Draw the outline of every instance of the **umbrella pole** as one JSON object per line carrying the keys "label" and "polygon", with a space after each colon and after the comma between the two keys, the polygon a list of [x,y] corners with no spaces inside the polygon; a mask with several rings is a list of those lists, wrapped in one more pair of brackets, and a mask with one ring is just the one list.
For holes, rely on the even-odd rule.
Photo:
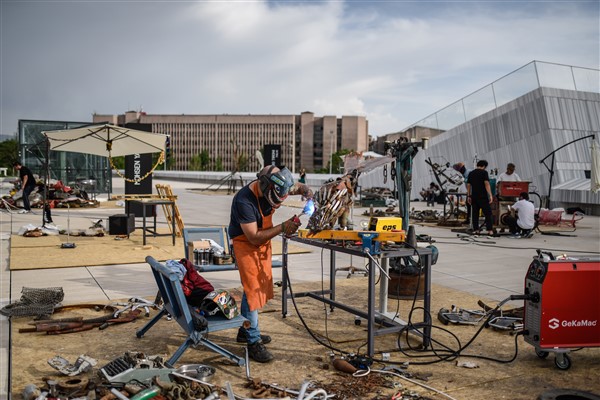
{"label": "umbrella pole", "polygon": [[109,164],[107,180],[106,179],[108,195],[107,201],[110,201],[111,197],[112,181],[112,168],[109,162]]}
{"label": "umbrella pole", "polygon": [[48,191],[48,187],[50,179],[49,177],[50,173],[49,160],[49,150],[50,144],[48,139],[46,136],[45,162],[46,164],[46,175],[44,181],[44,187],[42,209],[42,227],[46,227],[45,223],[52,223],[49,204],[47,203]]}

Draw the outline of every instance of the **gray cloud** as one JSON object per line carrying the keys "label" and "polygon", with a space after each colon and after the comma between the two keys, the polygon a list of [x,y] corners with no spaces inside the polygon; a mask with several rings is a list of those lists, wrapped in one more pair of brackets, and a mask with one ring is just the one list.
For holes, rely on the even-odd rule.
{"label": "gray cloud", "polygon": [[218,113],[241,114],[254,113],[295,114],[307,110],[326,115],[366,115],[373,135],[397,131],[535,59],[545,61],[599,68],[599,2],[316,2],[53,2],[1,1],[2,134],[15,132],[18,118],[90,121],[92,113],[118,113],[142,107],[149,113],[207,114]]}

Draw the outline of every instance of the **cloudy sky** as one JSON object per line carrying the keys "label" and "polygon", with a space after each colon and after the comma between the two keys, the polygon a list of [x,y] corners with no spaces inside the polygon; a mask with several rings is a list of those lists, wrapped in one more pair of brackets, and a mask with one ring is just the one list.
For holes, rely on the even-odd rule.
{"label": "cloudy sky", "polygon": [[584,1],[403,1],[399,0],[343,1],[108,1],[1,0],[1,134],[16,133],[18,119],[90,121],[92,113],[115,114],[142,109],[150,114],[298,114],[307,110],[319,115],[362,115],[368,118],[371,136],[398,131],[533,60],[596,68],[600,65],[600,0]]}

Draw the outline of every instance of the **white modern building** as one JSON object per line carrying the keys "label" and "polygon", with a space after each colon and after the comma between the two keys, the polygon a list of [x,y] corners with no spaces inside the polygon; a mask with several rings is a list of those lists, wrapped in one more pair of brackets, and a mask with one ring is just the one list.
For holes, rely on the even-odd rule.
{"label": "white modern building", "polygon": [[[530,190],[539,193],[545,204],[549,193],[549,207],[579,207],[589,215],[600,215],[600,192],[595,194],[590,190],[591,150],[592,140],[600,141],[600,70],[533,61],[405,129],[409,131],[417,127],[429,128],[437,133],[430,138],[428,149],[419,151],[413,161],[412,198],[418,198],[419,189],[429,186],[433,176],[426,159],[442,165],[449,163],[464,162],[468,168],[473,168],[476,160],[486,159],[489,164],[488,170],[495,169],[502,173],[509,162],[516,164],[518,175],[524,180],[531,181]],[[550,187],[550,171],[554,171]]]}

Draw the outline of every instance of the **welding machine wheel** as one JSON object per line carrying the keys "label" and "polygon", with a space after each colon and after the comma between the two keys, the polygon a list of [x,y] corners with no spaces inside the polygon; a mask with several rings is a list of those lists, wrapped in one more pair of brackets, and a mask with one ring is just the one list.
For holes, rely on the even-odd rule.
{"label": "welding machine wheel", "polygon": [[538,357],[542,359],[546,359],[548,357],[549,353],[549,352],[537,349],[536,348],[535,352]]}
{"label": "welding machine wheel", "polygon": [[570,357],[565,353],[558,353],[556,356],[555,361],[555,365],[558,369],[563,370],[568,370],[571,366],[572,365]]}

